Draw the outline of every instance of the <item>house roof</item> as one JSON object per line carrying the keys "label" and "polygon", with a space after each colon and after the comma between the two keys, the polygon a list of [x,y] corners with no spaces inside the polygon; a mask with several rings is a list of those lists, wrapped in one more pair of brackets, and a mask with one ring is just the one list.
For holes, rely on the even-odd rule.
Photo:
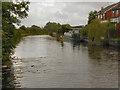
{"label": "house roof", "polygon": [[118,2],[116,6],[111,9],[111,10],[120,9],[120,2]]}
{"label": "house roof", "polygon": [[118,9],[120,8],[120,2],[113,4],[106,7],[102,10],[95,14],[96,15],[102,14],[109,10],[113,10]]}

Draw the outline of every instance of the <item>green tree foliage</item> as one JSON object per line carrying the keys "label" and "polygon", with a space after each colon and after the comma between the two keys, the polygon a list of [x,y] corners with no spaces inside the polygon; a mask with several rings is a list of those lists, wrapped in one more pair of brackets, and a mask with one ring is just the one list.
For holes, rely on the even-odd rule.
{"label": "green tree foliage", "polygon": [[72,26],[72,28],[83,28],[83,26],[81,25],[79,26]]}
{"label": "green tree foliage", "polygon": [[109,35],[109,39],[113,38],[117,38],[117,31],[115,29],[115,24],[113,23],[109,23],[109,28],[108,26],[109,32],[108,31]]}
{"label": "green tree foliage", "polygon": [[52,29],[50,32],[49,28],[40,28],[39,26],[33,25],[30,27],[25,27],[24,25],[22,26],[17,30],[19,31],[21,36],[32,35],[48,35],[52,32],[54,31]]}
{"label": "green tree foliage", "polygon": [[61,25],[62,26],[58,29],[57,33],[61,35],[65,34],[63,33],[65,32],[69,32],[67,31],[71,30],[71,26],[68,24],[65,24]]}
{"label": "green tree foliage", "polygon": [[65,33],[63,32],[68,32],[71,28],[72,27],[68,24],[61,25],[58,23],[53,22],[49,22],[43,27],[45,28],[40,28],[39,26],[33,25],[30,27],[26,27],[23,25],[17,30],[15,31],[18,31],[21,36],[30,35],[48,35],[54,32],[56,32],[58,34],[62,35]]}
{"label": "green tree foliage", "polygon": [[68,24],[64,24],[61,26],[63,33],[65,32],[68,32],[71,28],[72,27]]}
{"label": "green tree foliage", "polygon": [[10,57],[11,56],[9,56],[11,52],[12,49],[14,48],[17,41],[15,40],[19,40],[20,37],[19,32],[14,25],[14,24],[18,24],[19,26],[20,22],[20,19],[26,18],[28,15],[29,5],[28,7],[29,3],[30,2],[26,2],[22,1],[23,2],[13,2],[15,3],[11,2],[2,2],[2,53],[3,57],[2,55],[3,64],[8,64],[7,60],[8,62]]}
{"label": "green tree foliage", "polygon": [[94,14],[95,16],[95,12],[96,14],[97,12],[95,9],[93,12],[92,10],[89,14],[88,20],[88,24],[90,24],[95,18]]}
{"label": "green tree foliage", "polygon": [[113,37],[110,37],[110,34],[111,36],[114,31],[115,33],[115,24],[113,23],[114,24],[110,23],[106,22],[108,23],[101,23],[100,20],[93,20],[93,22],[91,22],[88,26],[83,29],[86,30],[87,30],[87,35],[89,40],[91,40],[94,36],[94,41],[96,42],[100,42],[102,40],[107,40]]}
{"label": "green tree foliage", "polygon": [[2,2],[2,31],[1,29],[2,33],[2,63],[3,65],[7,65],[8,67],[8,69],[3,69],[2,74],[3,74],[2,81],[3,79],[2,83],[3,81],[2,87],[5,88],[15,87],[10,84],[12,84],[12,80],[10,80],[14,78],[9,78],[9,74],[10,75],[12,71],[9,70],[11,70],[10,68],[11,66],[10,55],[13,53],[12,50],[19,41],[21,37],[21,31],[18,29],[16,29],[15,24],[19,25],[20,23],[20,19],[26,18],[28,14],[29,6],[28,7],[29,3],[30,2],[26,2],[22,1],[23,2]]}
{"label": "green tree foliage", "polygon": [[26,30],[26,28],[23,24],[20,28],[20,29],[25,30]]}
{"label": "green tree foliage", "polygon": [[[2,2],[0,0],[0,61],[2,58],[1,59],[2,55],[1,56],[2,52],[2,6],[1,8]],[[1,65],[1,64],[0,63],[0,65]],[[1,75],[1,72],[0,74]],[[0,77],[1,77],[2,76],[0,76]]]}
{"label": "green tree foliage", "polygon": [[86,37],[87,37],[88,31],[86,28],[87,27],[83,27],[80,31],[80,35]]}
{"label": "green tree foliage", "polygon": [[58,23],[53,22],[49,22],[44,26],[43,31],[44,32],[50,33],[49,34],[53,32],[57,32],[57,34],[64,34],[64,32],[68,32],[71,28],[72,27],[68,24],[65,24],[61,25]]}
{"label": "green tree foliage", "polygon": [[53,22],[49,22],[44,26],[44,30],[45,30],[50,33],[55,32],[60,29],[61,25],[58,23]]}
{"label": "green tree foliage", "polygon": [[[26,33],[29,35],[32,35],[39,34],[37,35],[41,34],[42,30],[39,26],[33,25],[31,27],[27,27],[26,29]],[[42,34],[43,34],[43,33],[42,32]]]}

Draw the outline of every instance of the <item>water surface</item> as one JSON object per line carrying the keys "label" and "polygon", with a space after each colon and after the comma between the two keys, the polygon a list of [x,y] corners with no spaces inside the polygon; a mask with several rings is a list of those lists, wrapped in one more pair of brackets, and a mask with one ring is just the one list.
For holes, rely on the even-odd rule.
{"label": "water surface", "polygon": [[15,77],[14,83],[16,87],[27,88],[117,88],[118,86],[118,50],[116,49],[106,47],[96,46],[88,46],[80,44],[76,44],[71,42],[59,42],[47,35],[33,35],[35,36],[30,36],[24,37],[15,49],[15,54],[11,57],[15,57],[16,58],[12,60],[14,69],[14,73]]}

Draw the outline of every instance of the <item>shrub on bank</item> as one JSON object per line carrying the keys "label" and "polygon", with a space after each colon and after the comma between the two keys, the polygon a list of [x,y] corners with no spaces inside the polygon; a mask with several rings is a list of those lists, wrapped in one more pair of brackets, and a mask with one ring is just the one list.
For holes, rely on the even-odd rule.
{"label": "shrub on bank", "polygon": [[88,26],[84,28],[83,28],[81,32],[83,32],[83,31],[87,34],[89,42],[90,41],[91,41],[94,36],[94,42],[97,43],[98,43],[102,40],[110,40],[108,39],[112,38],[116,36],[115,25],[114,23],[108,23],[110,22],[102,23],[99,21],[101,20],[94,20],[89,24],[88,25]]}

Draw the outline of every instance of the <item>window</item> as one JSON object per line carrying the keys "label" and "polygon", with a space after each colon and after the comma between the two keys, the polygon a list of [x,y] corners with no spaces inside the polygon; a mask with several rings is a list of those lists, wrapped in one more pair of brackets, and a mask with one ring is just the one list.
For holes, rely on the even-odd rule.
{"label": "window", "polygon": [[115,12],[116,11],[113,11],[113,15]]}
{"label": "window", "polygon": [[103,17],[103,15],[101,15],[101,20]]}
{"label": "window", "polygon": [[118,18],[118,22],[120,23],[120,15]]}
{"label": "window", "polygon": [[118,15],[118,10],[116,10],[116,15]]}

